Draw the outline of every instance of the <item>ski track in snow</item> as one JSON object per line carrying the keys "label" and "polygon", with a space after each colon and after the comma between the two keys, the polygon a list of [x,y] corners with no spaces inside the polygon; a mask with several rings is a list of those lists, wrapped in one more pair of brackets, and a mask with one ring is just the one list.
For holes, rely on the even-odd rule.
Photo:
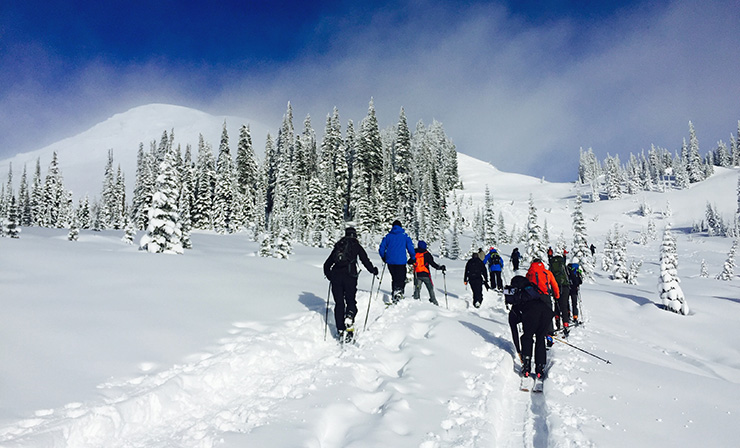
{"label": "ski track in snow", "polygon": [[[220,446],[225,433],[246,434],[277,420],[303,427],[305,447],[373,446],[392,436],[406,437],[414,432],[410,401],[421,391],[418,382],[404,374],[415,358],[433,354],[422,341],[432,333],[441,316],[454,317],[470,316],[506,322],[507,311],[489,295],[481,309],[468,309],[469,297],[452,301],[452,309],[435,308],[407,299],[385,310],[379,302],[373,308],[367,331],[362,331],[362,307],[357,319],[357,343],[339,348],[333,338],[323,341],[323,315],[312,311],[285,317],[277,328],[255,323],[236,323],[230,333],[212,353],[193,355],[187,363],[120,382],[112,381],[98,386],[102,397],[99,403],[71,403],[59,409],[37,411],[34,416],[0,429],[0,445],[7,447],[35,446],[115,447]],[[511,353],[486,340],[470,348],[472,356],[481,364],[476,371],[460,370],[460,392],[443,404],[447,413],[434,430],[411,443],[422,448],[495,446],[504,447],[593,447],[580,428],[583,423],[596,417],[549,399],[550,393],[575,394],[588,386],[579,373],[588,362],[583,356],[557,348],[547,354],[552,363],[543,395],[519,391],[519,364],[514,362]],[[300,415],[289,403],[333,388],[346,395],[316,410],[312,416]],[[358,291],[358,304],[367,303],[370,292]],[[570,340],[578,342],[583,328],[574,328]],[[494,336],[508,341],[509,332]],[[153,367],[141,365],[145,373]]]}

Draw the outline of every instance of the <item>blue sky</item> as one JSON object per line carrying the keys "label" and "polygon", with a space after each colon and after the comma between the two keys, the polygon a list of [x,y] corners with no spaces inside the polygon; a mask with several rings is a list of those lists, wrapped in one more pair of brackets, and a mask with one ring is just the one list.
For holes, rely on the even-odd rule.
{"label": "blue sky", "polygon": [[637,152],[654,144],[675,150],[688,134],[688,120],[694,121],[702,151],[713,149],[720,138],[728,143],[740,117],[740,10],[733,1],[476,1],[223,1],[110,1],[4,0],[0,2],[0,159],[35,149],[80,132],[115,114],[143,104],[161,102],[197,108],[210,113],[243,116],[277,129],[289,100],[293,106],[298,129],[307,113],[320,133],[326,116],[336,105],[343,123],[362,120],[372,96],[383,128],[396,122],[403,106],[410,122],[440,120],[460,151],[490,162],[501,169],[556,180],[575,179],[579,147],[592,147],[599,156]]}

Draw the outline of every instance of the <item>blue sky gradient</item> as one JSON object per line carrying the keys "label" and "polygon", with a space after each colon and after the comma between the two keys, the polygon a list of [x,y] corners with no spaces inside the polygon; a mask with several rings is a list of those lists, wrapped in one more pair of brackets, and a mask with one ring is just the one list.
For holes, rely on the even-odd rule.
{"label": "blue sky gradient", "polygon": [[142,104],[161,102],[197,108],[210,113],[237,115],[277,128],[290,100],[298,129],[307,113],[321,134],[325,117],[336,105],[344,125],[350,119],[358,122],[365,116],[370,98],[374,99],[381,127],[395,124],[403,106],[410,122],[440,120],[459,150],[503,169],[559,181],[576,179],[579,147],[592,147],[600,157],[649,149],[652,143],[674,150],[679,149],[691,119],[696,127],[702,151],[713,149],[720,138],[728,143],[740,117],[740,10],[734,1],[636,1],[608,2],[574,1],[341,1],[110,1],[6,0],[0,4],[0,159],[38,148],[83,131],[114,114]]}

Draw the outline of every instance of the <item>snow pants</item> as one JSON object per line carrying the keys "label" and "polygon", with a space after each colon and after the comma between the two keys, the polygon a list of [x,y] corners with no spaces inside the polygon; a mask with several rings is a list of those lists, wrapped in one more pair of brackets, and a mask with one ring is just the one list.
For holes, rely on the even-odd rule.
{"label": "snow pants", "polygon": [[512,339],[518,354],[521,354],[521,342],[519,333],[518,328],[518,324],[522,322],[521,305],[513,305],[509,312],[508,319],[512,335]]}
{"label": "snow pants", "polygon": [[557,303],[556,307],[558,311],[558,315],[556,316],[556,320],[559,318],[562,323],[570,323],[570,309],[569,305],[570,291],[570,285],[559,285],[560,291],[560,297],[556,299]]}
{"label": "snow pants", "polygon": [[492,289],[497,290],[503,290],[504,285],[503,284],[501,271],[490,271],[491,287]]}
{"label": "snow pants", "polygon": [[331,282],[332,288],[332,292],[335,302],[334,314],[337,330],[342,331],[346,330],[345,321],[345,317],[351,317],[354,321],[354,317],[357,313],[356,293],[357,291],[357,278],[349,274],[334,275]]}
{"label": "snow pants", "polygon": [[474,306],[478,306],[482,303],[483,297],[482,291],[483,283],[483,279],[477,276],[479,278],[470,278],[469,283],[473,296],[473,302]]}
{"label": "snow pants", "polygon": [[438,303],[435,296],[433,284],[431,277],[427,276],[419,276],[417,275],[415,279],[414,299],[420,300],[420,297],[422,284],[424,284],[429,293],[430,298],[429,301],[434,304],[438,306]]}
{"label": "snow pants", "polygon": [[574,286],[576,287],[571,286],[570,291],[570,297],[572,308],[571,308],[573,317],[574,316],[579,316],[578,301],[579,290],[580,286]]}
{"label": "snow pants", "polygon": [[545,338],[551,326],[553,313],[549,306],[539,300],[535,300],[521,305],[523,329],[523,334],[521,340],[523,358],[531,358],[534,345],[535,364],[546,364],[546,355]]}
{"label": "snow pants", "polygon": [[407,268],[405,264],[403,265],[398,265],[388,264],[388,270],[391,275],[392,289],[393,295],[395,300],[396,295],[400,293],[401,296],[403,296],[405,288]]}

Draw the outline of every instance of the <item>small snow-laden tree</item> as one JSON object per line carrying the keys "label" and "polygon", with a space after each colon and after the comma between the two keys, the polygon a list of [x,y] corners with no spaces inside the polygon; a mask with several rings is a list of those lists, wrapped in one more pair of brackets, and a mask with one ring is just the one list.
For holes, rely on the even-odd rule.
{"label": "small snow-laden tree", "polygon": [[735,258],[735,254],[737,247],[737,240],[734,240],[727,259],[724,264],[722,272],[717,276],[717,279],[727,281],[733,280],[734,276]]}
{"label": "small snow-laden tree", "polygon": [[572,214],[573,236],[573,252],[574,262],[578,262],[583,273],[583,279],[593,280],[594,262],[587,240],[587,233],[586,224],[582,209],[582,197],[580,191],[576,195],[576,202]]}
{"label": "small snow-laden tree", "polygon": [[260,248],[257,254],[261,257],[273,257],[273,234],[269,231],[262,235],[262,239],[260,243]]}
{"label": "small snow-laden tree", "polygon": [[628,283],[629,275],[627,257],[627,247],[626,236],[620,232],[617,225],[615,224],[611,254],[612,258],[611,268],[612,274],[611,276],[613,280]]}
{"label": "small snow-laden tree", "polygon": [[11,195],[8,205],[7,213],[7,217],[4,222],[3,235],[12,238],[19,238],[20,236],[21,230],[18,225],[19,221],[18,210],[17,203],[15,197]]}
{"label": "small snow-laden tree", "polygon": [[614,242],[612,234],[611,229],[607,231],[604,246],[602,260],[602,271],[610,272],[613,266],[614,254],[613,256],[614,246]]}
{"label": "small snow-laden tree", "polygon": [[132,219],[126,218],[124,229],[124,234],[120,240],[129,245],[133,245],[136,234],[136,227]]}
{"label": "small snow-laden tree", "polygon": [[288,259],[289,255],[293,253],[292,249],[291,234],[289,230],[285,229],[281,229],[278,233],[274,244],[273,251],[273,256],[277,258],[284,259]]}
{"label": "small snow-laden tree", "polygon": [[682,290],[680,286],[680,280],[677,273],[678,260],[677,255],[676,241],[671,232],[671,226],[667,223],[664,233],[663,241],[661,246],[660,263],[660,275],[658,283],[658,291],[664,307],[668,310],[685,315],[689,314],[689,308]]}
{"label": "small snow-laden tree", "polygon": [[460,258],[460,253],[459,234],[457,220],[454,220],[452,229],[451,234],[451,240],[449,249],[448,254],[449,258],[454,260]]}
{"label": "small snow-laden tree", "polygon": [[709,276],[708,270],[706,264],[705,259],[702,259],[701,261],[700,274],[699,274],[701,278],[708,278]]}
{"label": "small snow-laden tree", "polygon": [[155,192],[152,198],[152,203],[148,213],[149,221],[146,234],[140,239],[140,249],[153,253],[161,253],[182,254],[184,250],[182,242],[182,225],[178,205],[180,189],[179,176],[176,170],[174,152],[168,149],[165,153],[164,159],[160,165],[156,183]]}
{"label": "small snow-laden tree", "polygon": [[638,285],[638,280],[637,280],[639,272],[642,266],[643,262],[642,260],[631,260],[625,283],[633,285]]}

